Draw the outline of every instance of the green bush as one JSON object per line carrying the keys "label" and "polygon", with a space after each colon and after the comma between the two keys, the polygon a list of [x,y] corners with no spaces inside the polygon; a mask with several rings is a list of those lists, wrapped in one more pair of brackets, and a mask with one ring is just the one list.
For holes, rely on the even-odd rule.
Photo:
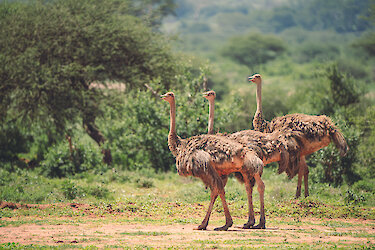
{"label": "green bush", "polygon": [[55,192],[55,182],[37,174],[36,171],[26,170],[15,168],[14,170],[8,171],[0,168],[0,200],[3,200],[11,202],[19,202],[36,203],[53,200],[54,201],[60,199],[59,194]]}
{"label": "green bush", "polygon": [[250,33],[244,36],[240,36],[232,37],[223,48],[221,54],[225,57],[227,57],[239,64],[245,65],[251,69],[267,62],[273,60],[282,54],[286,49],[284,42],[279,38],[273,35],[264,35],[260,33]]}
{"label": "green bush", "polygon": [[77,187],[74,183],[69,180],[66,180],[62,183],[61,188],[62,192],[66,199],[71,200],[72,200],[78,197],[82,196],[82,192],[83,192],[81,188]]}
{"label": "green bush", "polygon": [[56,177],[60,178],[70,176],[87,171],[91,170],[95,170],[100,171],[104,166],[99,150],[97,148],[90,144],[85,145],[81,144],[76,144],[71,154],[67,141],[64,141],[60,143],[49,148],[44,160],[41,162],[40,166],[41,166],[40,170],[43,175],[54,178]]}
{"label": "green bush", "polygon": [[[174,159],[168,147],[169,119],[169,104],[158,97],[156,99],[151,92],[133,90],[123,94],[124,101],[122,105],[117,106],[116,110],[109,107],[105,113],[106,117],[100,121],[100,126],[106,128],[103,131],[108,141],[108,147],[112,149],[113,163],[118,166],[123,170],[150,169],[165,171],[173,169]],[[202,97],[203,68],[199,72],[193,68],[187,69],[186,74],[176,77],[175,89],[172,89],[176,97],[176,125],[177,133],[181,138],[185,138],[199,134],[207,133],[208,119],[208,101]],[[223,129],[233,122],[232,119],[236,114],[237,102],[223,107],[218,102],[215,111],[216,116],[215,121],[215,128]],[[161,89],[158,94],[163,94],[167,91]],[[108,120],[111,120],[111,126],[106,125]],[[160,86],[155,85],[155,90]]]}
{"label": "green bush", "polygon": [[315,60],[323,62],[333,60],[339,57],[340,55],[340,51],[336,44],[326,44],[311,42],[312,43],[307,42],[302,45],[297,51],[298,57],[297,61],[301,63],[303,63],[310,62]]}
{"label": "green bush", "polygon": [[17,125],[5,122],[1,124],[0,129],[0,162],[16,162],[19,160],[18,155],[20,153],[24,153],[28,151],[28,143],[31,139],[29,135],[25,135]]}

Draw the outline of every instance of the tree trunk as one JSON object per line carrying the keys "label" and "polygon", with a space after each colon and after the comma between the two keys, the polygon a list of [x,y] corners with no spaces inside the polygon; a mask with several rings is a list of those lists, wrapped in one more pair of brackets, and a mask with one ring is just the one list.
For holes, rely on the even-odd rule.
{"label": "tree trunk", "polygon": [[[84,128],[88,134],[101,148],[103,144],[104,144],[106,140],[102,133],[100,131],[95,124],[95,118],[89,117],[91,118],[85,117],[83,120],[83,124]],[[110,149],[102,149],[103,158],[103,162],[109,165],[112,163],[112,158]]]}

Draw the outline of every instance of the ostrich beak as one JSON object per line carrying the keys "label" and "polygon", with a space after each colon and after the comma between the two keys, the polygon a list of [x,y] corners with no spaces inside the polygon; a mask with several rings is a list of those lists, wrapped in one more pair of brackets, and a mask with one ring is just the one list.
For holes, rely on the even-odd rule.
{"label": "ostrich beak", "polygon": [[247,78],[249,79],[248,80],[252,82],[253,82],[254,78],[255,77],[251,76]]}
{"label": "ostrich beak", "polygon": [[204,92],[203,94],[202,92],[203,97],[206,97],[204,98],[208,97],[208,92]]}
{"label": "ostrich beak", "polygon": [[164,94],[159,97],[162,99],[164,99],[166,96],[166,94]]}

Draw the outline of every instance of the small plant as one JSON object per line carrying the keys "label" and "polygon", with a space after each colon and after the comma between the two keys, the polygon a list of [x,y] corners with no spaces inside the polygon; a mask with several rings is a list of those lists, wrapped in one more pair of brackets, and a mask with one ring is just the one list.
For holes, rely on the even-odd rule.
{"label": "small plant", "polygon": [[359,194],[350,189],[348,189],[345,194],[345,202],[348,204],[357,204],[365,202],[366,199],[365,198],[362,194]]}
{"label": "small plant", "polygon": [[90,170],[98,170],[102,169],[102,162],[100,153],[92,145],[88,145],[78,144],[71,153],[68,147],[64,141],[62,143],[52,146],[49,150],[44,159],[41,163],[41,170],[43,174],[49,177],[65,177],[70,176]]}
{"label": "small plant", "polygon": [[84,192],[89,195],[90,195],[99,199],[104,198],[108,198],[110,193],[108,189],[108,188],[98,185],[94,185],[96,186],[90,186],[86,188],[83,189],[83,193]]}
{"label": "small plant", "polygon": [[154,187],[154,183],[153,180],[144,178],[141,178],[136,181],[137,185],[137,187],[142,188],[149,188]]}
{"label": "small plant", "polygon": [[72,200],[78,197],[81,193],[81,189],[78,187],[73,183],[69,180],[65,180],[62,184],[62,190],[64,195],[66,199]]}

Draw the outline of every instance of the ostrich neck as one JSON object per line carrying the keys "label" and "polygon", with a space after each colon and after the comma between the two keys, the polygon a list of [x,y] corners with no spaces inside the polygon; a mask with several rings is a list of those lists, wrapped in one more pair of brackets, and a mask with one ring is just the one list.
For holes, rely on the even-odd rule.
{"label": "ostrich neck", "polygon": [[262,114],[262,102],[261,98],[262,86],[260,82],[259,84],[257,84],[256,98],[257,102],[257,108],[256,113],[261,114]]}
{"label": "ostrich neck", "polygon": [[168,137],[168,142],[169,148],[173,155],[176,156],[178,155],[178,149],[177,149],[180,143],[179,137],[177,136],[176,129],[176,124],[175,119],[176,121],[176,109],[175,102],[173,99],[170,103],[170,129]]}
{"label": "ostrich neck", "polygon": [[262,132],[269,132],[268,123],[263,118],[262,110],[261,91],[261,87],[262,89],[261,83],[258,83],[257,86],[256,98],[257,102],[257,109],[254,116],[253,123],[254,130]]}
{"label": "ostrich neck", "polygon": [[176,135],[176,121],[175,123],[176,117],[176,111],[175,100],[172,100],[170,103],[170,129],[169,134],[172,135]]}
{"label": "ostrich neck", "polygon": [[214,132],[214,112],[215,100],[209,100],[209,112],[208,129],[208,134],[213,134]]}

